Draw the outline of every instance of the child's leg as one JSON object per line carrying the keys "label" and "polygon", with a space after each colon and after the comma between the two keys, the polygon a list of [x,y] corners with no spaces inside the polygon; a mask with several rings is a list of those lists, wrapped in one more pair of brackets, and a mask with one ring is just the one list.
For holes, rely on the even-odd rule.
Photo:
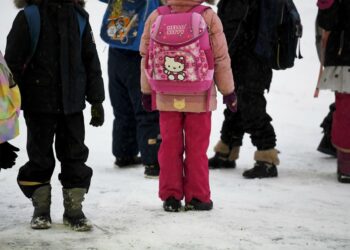
{"label": "child's leg", "polygon": [[92,176],[92,169],[85,165],[89,153],[88,148],[84,145],[85,135],[84,118],[82,112],[70,115],[60,115],[57,123],[55,147],[56,149],[57,158],[61,163],[61,173],[59,174],[59,178],[64,188],[84,188],[88,190],[90,185],[90,181]]}
{"label": "child's leg", "polygon": [[159,149],[158,158],[160,166],[159,189],[159,196],[163,201],[172,196],[178,200],[182,200],[184,195],[183,190],[183,152],[184,154],[183,128],[184,114],[180,112],[160,112],[160,129],[162,138],[162,142]]}
{"label": "child's leg", "polygon": [[158,137],[160,133],[159,126],[159,112],[156,111],[152,112],[146,112],[142,106],[141,98],[140,79],[140,69],[141,57],[138,53],[134,52],[130,52],[130,56],[128,57],[128,61],[129,75],[128,80],[125,84],[128,90],[133,109],[133,113],[136,120],[137,134],[137,140],[141,154],[142,162],[143,164],[148,166],[153,165],[158,165],[158,152],[160,144],[160,141]]}
{"label": "child's leg", "polygon": [[57,157],[61,164],[61,173],[58,175],[63,187],[64,209],[63,220],[64,224],[69,226],[76,231],[87,231],[91,230],[92,226],[85,216],[82,210],[82,203],[85,195],[89,188],[92,175],[92,169],[84,164],[88,157],[88,148],[84,145],[85,133],[83,112],[69,115],[60,115],[58,120],[55,145]]}
{"label": "child's leg", "polygon": [[49,185],[55,166],[55,160],[52,147],[57,119],[57,115],[43,114],[35,114],[24,112],[24,116],[27,127],[27,152],[29,160],[19,171],[17,180],[20,187],[24,194],[30,199],[36,189],[44,185]]}
{"label": "child's leg", "polygon": [[333,115],[332,132],[331,139],[332,137],[332,142],[336,147],[348,150],[350,150],[350,114],[349,110],[350,104],[350,94],[346,94],[336,93],[336,107],[335,111]]}
{"label": "child's leg", "polygon": [[185,165],[185,172],[184,189],[186,202],[190,202],[194,197],[202,202],[210,202],[209,172],[208,165],[207,151],[209,144],[211,125],[211,112],[206,113],[186,113],[185,116],[184,128],[185,132],[185,147],[186,157],[184,165]]}
{"label": "child's leg", "polygon": [[113,124],[113,135],[112,150],[115,157],[120,158],[134,157],[138,154],[139,150],[136,137],[136,121],[130,95],[129,97],[128,86],[130,77],[134,75],[134,73],[129,67],[129,58],[117,49],[110,48],[109,51],[108,65],[109,85],[109,90],[110,98],[114,113],[115,118]]}

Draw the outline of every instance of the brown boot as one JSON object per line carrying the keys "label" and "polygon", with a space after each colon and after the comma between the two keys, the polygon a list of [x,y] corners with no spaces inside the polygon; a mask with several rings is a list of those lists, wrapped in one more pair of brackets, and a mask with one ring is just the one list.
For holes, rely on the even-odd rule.
{"label": "brown boot", "polygon": [[212,158],[210,158],[208,162],[209,166],[210,169],[229,168],[235,168],[236,166],[235,160],[238,159],[240,147],[235,147],[231,149],[230,150],[229,146],[224,143],[220,140],[214,148],[215,154]]}

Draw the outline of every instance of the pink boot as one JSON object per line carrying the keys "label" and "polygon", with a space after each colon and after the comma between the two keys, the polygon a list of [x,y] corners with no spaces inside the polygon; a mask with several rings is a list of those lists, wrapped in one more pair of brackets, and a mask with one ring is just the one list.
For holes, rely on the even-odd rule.
{"label": "pink boot", "polygon": [[350,153],[346,153],[339,150],[337,152],[337,161],[338,165],[337,167],[338,181],[344,183],[350,183]]}

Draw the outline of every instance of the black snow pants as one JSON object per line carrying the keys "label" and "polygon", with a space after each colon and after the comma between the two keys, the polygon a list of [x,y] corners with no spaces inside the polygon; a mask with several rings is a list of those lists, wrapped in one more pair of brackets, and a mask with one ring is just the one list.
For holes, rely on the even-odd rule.
{"label": "black snow pants", "polygon": [[272,119],[266,112],[266,100],[264,96],[264,91],[269,89],[272,78],[272,69],[260,60],[254,55],[254,54],[247,52],[249,53],[239,54],[231,57],[238,103],[238,109],[236,113],[232,113],[227,109],[224,111],[225,119],[222,126],[221,133],[221,140],[231,148],[242,145],[243,136],[246,133],[250,134],[252,144],[259,150],[266,150],[274,148],[276,145],[276,137],[274,129],[271,123]]}
{"label": "black snow pants", "polygon": [[29,160],[25,165],[20,168],[17,180],[20,187],[26,196],[30,198],[35,190],[40,186],[49,184],[55,167],[55,160],[53,148],[53,144],[55,145],[56,157],[61,163],[61,172],[59,175],[59,179],[62,184],[63,188],[89,188],[92,175],[93,172],[91,168],[85,165],[89,151],[87,147],[84,143],[85,135],[84,121],[83,112],[76,113],[70,115],[33,113],[23,112],[27,127],[27,151]]}

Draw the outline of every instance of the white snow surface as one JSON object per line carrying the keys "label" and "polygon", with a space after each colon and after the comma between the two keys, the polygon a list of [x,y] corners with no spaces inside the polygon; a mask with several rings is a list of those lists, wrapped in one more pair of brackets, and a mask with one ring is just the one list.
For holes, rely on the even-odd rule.
{"label": "white snow surface", "polygon": [[[90,117],[89,107],[85,110],[86,128],[86,143],[91,151],[87,164],[94,169],[91,187],[83,204],[85,213],[95,226],[92,232],[73,232],[62,224],[63,205],[61,186],[57,178],[60,169],[58,161],[52,180],[53,192],[51,214],[53,222],[52,228],[48,230],[32,230],[29,224],[33,210],[31,203],[21,192],[16,183],[16,178],[19,167],[27,161],[26,148],[26,130],[23,118],[21,118],[21,135],[12,142],[21,149],[16,166],[12,169],[0,171],[0,250],[17,249],[84,249],[88,250],[107,249],[208,249],[276,250],[283,249],[350,249],[350,226],[349,222],[350,186],[336,181],[336,160],[317,152],[316,148],[322,136],[320,124],[327,112],[329,104],[334,100],[333,93],[323,91],[318,99],[313,99],[313,92],[317,78],[319,66],[314,44],[314,22],[317,11],[315,1],[295,0],[303,21],[304,33],[302,40],[302,51],[304,59],[296,61],[296,67],[285,71],[275,72],[270,92],[266,95],[268,102],[268,112],[272,117],[277,136],[277,147],[280,152],[279,178],[247,180],[242,177],[243,170],[252,167],[255,148],[251,144],[249,136],[245,138],[240,158],[237,162],[237,168],[232,170],[210,170],[211,191],[215,209],[208,212],[191,212],[169,213],[163,211],[162,203],[158,197],[158,180],[144,178],[142,165],[127,169],[118,169],[113,166],[114,157],[111,152],[111,136],[113,116],[108,94],[107,59],[108,46],[101,41],[99,34],[100,23],[106,6],[96,0],[89,0],[86,7],[90,14],[90,20],[94,31],[104,76],[107,98],[105,102],[106,122],[102,128],[94,128],[88,125]],[[0,49],[4,52],[7,35],[17,11],[10,0],[6,1],[2,0],[0,10]],[[223,115],[222,97],[219,97],[219,109],[213,113],[211,141],[208,151],[209,156],[213,156],[213,148],[219,138]]]}

